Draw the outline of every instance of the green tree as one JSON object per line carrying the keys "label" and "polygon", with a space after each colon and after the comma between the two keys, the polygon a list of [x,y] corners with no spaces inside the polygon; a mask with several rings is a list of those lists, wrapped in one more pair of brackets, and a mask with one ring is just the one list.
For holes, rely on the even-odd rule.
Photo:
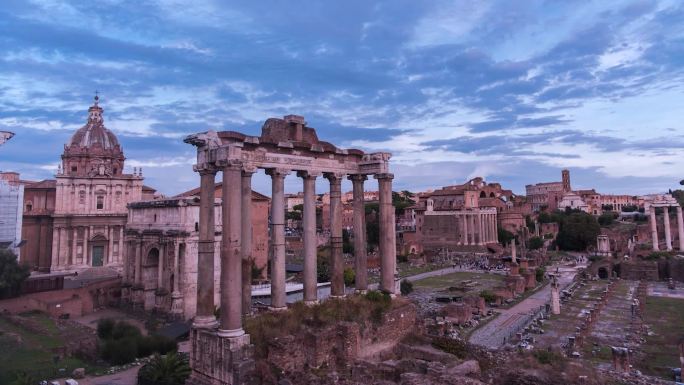
{"label": "green tree", "polygon": [[605,227],[612,225],[614,221],[619,215],[618,213],[612,211],[608,211],[603,213],[599,216],[598,221],[599,225]]}
{"label": "green tree", "polygon": [[400,291],[402,295],[407,295],[413,292],[413,283],[406,279],[404,279],[400,281]]}
{"label": "green tree", "polygon": [[185,383],[191,372],[188,360],[175,352],[164,355],[155,354],[149,363],[143,366],[138,373],[138,385],[181,385]]}
{"label": "green tree", "polygon": [[351,237],[350,233],[347,229],[343,229],[343,253],[348,253],[350,254],[354,252],[354,249],[353,244],[351,241]]}
{"label": "green tree", "polygon": [[326,282],[330,282],[330,265],[329,261],[330,255],[330,251],[329,247],[325,247],[318,250],[317,257],[317,282],[320,283]]}
{"label": "green tree", "polygon": [[366,228],[367,242],[369,246],[377,246],[379,243],[379,224],[376,220],[372,222],[367,222],[366,224]]}
{"label": "green tree", "polygon": [[528,248],[531,250],[536,250],[541,248],[544,244],[544,240],[540,237],[534,236],[529,239],[528,244]]}
{"label": "green tree", "polygon": [[498,236],[499,243],[505,245],[511,242],[515,237],[513,233],[506,230],[500,227],[497,228]]}
{"label": "green tree", "polygon": [[28,265],[20,265],[16,256],[10,249],[0,249],[0,298],[7,298],[14,297],[20,294],[21,285],[30,275],[30,269]]}
{"label": "green tree", "polygon": [[398,216],[404,214],[406,208],[411,206],[416,203],[410,198],[414,195],[410,192],[405,190],[402,193],[392,192],[392,202],[395,208],[395,214]]}
{"label": "green tree", "polygon": [[589,245],[593,245],[596,241],[596,237],[600,234],[600,226],[597,221],[593,216],[583,212],[573,212],[564,218],[560,224],[560,229],[556,241],[557,244],[561,250],[580,251],[585,251]]}
{"label": "green tree", "polygon": [[346,286],[352,286],[355,282],[355,273],[354,269],[350,268],[345,268],[343,274],[344,282]]}

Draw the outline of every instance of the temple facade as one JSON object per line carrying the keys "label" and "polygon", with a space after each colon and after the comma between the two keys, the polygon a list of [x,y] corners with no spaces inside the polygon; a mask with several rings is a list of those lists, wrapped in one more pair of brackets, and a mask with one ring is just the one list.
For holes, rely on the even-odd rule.
{"label": "temple facade", "polygon": [[104,126],[103,110],[98,104],[97,95],[94,103],[88,110],[88,119],[86,124],[75,132],[65,147],[56,178],[51,255],[51,271],[76,271],[99,266],[108,266],[120,270],[123,265],[124,231],[127,218],[127,205],[131,202],[143,200],[143,178],[140,171],[134,170],[133,174],[124,174],[124,153],[115,135]]}

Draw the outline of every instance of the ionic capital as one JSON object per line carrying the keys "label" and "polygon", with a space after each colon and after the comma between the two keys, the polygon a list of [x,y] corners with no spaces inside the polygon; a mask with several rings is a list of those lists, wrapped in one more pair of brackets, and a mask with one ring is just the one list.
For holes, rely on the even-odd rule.
{"label": "ionic capital", "polygon": [[329,180],[331,184],[336,183],[341,183],[342,179],[344,178],[346,174],[345,173],[333,172],[326,172],[324,173],[323,174],[324,178],[328,179]]}
{"label": "ionic capital", "polygon": [[242,170],[242,175],[246,177],[246,176],[250,176],[250,177],[255,173],[256,173],[258,169],[256,166],[248,165],[243,165]]}
{"label": "ionic capital", "polygon": [[194,171],[199,173],[201,175],[199,176],[208,175],[214,175],[218,172],[218,168],[214,165],[212,164],[206,163],[204,164],[198,164],[193,166]]}
{"label": "ionic capital", "polygon": [[216,166],[224,170],[241,171],[243,166],[241,161],[233,159],[222,159],[216,161]]}
{"label": "ionic capital", "polygon": [[367,175],[363,174],[352,174],[347,176],[348,179],[353,182],[362,182],[367,180],[368,179]]}
{"label": "ionic capital", "polygon": [[390,173],[377,173],[379,174],[374,174],[374,178],[379,180],[382,179],[387,179],[391,180],[394,179],[394,174]]}
{"label": "ionic capital", "polygon": [[291,170],[287,169],[279,168],[269,168],[271,169],[266,169],[265,173],[273,178],[284,178],[291,173]]}
{"label": "ionic capital", "polygon": [[303,179],[313,179],[315,180],[316,178],[321,176],[322,174],[321,172],[301,171],[297,171],[297,176]]}

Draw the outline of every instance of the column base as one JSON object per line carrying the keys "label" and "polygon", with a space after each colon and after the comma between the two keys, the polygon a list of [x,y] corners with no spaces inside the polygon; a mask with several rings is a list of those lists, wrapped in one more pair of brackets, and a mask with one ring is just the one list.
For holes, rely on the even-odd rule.
{"label": "column base", "polygon": [[191,334],[192,347],[190,364],[192,369],[191,375],[185,384],[192,385],[239,385],[249,383],[255,366],[253,355],[254,346],[250,344],[250,338],[248,334],[230,338],[220,337],[216,331],[201,329],[192,329]]}
{"label": "column base", "polygon": [[320,301],[316,299],[317,300],[305,300],[304,303],[307,306],[314,306],[319,304],[320,302]]}
{"label": "column base", "polygon": [[286,311],[288,309],[287,306],[281,307],[275,307],[269,306],[268,309],[270,311],[278,312],[282,311]]}
{"label": "column base", "polygon": [[332,295],[332,293],[329,297],[329,298],[336,299],[342,299],[346,297],[345,295]]}
{"label": "column base", "polygon": [[236,338],[245,335],[245,331],[241,328],[237,329],[222,329],[220,327],[217,331],[217,335],[220,337],[227,338]]}
{"label": "column base", "polygon": [[218,322],[214,316],[196,316],[193,320],[192,327],[198,329],[216,329],[218,326]]}
{"label": "column base", "polygon": [[356,289],[355,292],[356,294],[363,295],[367,294],[368,290],[366,289]]}

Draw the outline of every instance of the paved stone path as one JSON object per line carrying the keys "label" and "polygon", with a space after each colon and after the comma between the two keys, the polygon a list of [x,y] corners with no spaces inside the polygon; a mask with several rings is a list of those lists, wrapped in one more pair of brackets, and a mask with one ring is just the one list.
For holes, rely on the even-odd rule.
{"label": "paved stone path", "polygon": [[[551,288],[548,283],[536,292],[512,307],[508,309],[502,309],[497,317],[485,325],[475,331],[470,338],[469,342],[491,349],[496,349],[500,347],[504,344],[504,337],[507,341],[512,336],[522,327],[529,315],[550,301],[550,296]],[[574,267],[564,266],[559,267],[560,276],[559,281],[561,290],[571,283],[579,268],[584,267],[584,265],[579,265]],[[555,271],[557,266],[552,266],[547,271]]]}

